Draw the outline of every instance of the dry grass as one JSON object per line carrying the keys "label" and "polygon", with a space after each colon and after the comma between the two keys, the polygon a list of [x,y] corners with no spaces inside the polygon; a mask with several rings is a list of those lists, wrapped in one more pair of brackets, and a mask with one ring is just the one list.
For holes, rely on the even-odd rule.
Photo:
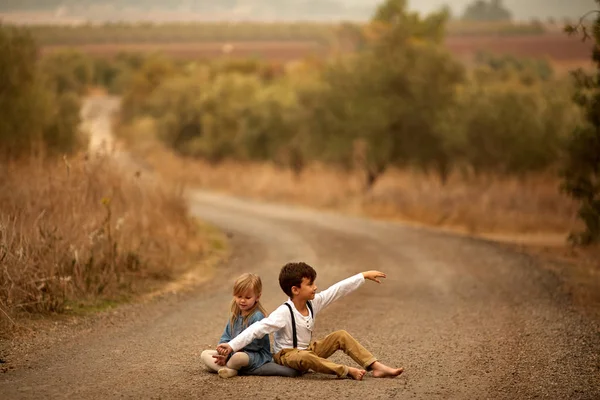
{"label": "dry grass", "polygon": [[160,187],[134,171],[123,171],[107,158],[92,158],[82,157],[77,159],[50,162],[34,161],[0,165],[0,332],[8,332],[17,326],[20,317],[97,305],[104,301],[119,301],[131,295],[152,290],[189,268],[195,260],[211,249],[199,231],[200,227],[188,218],[186,205],[182,196]]}
{"label": "dry grass", "polygon": [[408,221],[439,227],[445,227],[469,233],[494,234],[549,234],[566,236],[568,232],[579,227],[576,217],[576,205],[558,191],[558,178],[546,176],[532,176],[521,180],[514,178],[464,179],[457,175],[452,177],[446,185],[442,185],[436,177],[408,171],[391,170],[382,177],[369,194],[363,194],[361,178],[358,174],[338,171],[316,165],[310,166],[298,179],[289,171],[270,164],[243,164],[230,162],[214,166],[201,161],[183,160],[158,146],[146,147],[143,157],[152,165],[175,181],[181,182],[187,186],[196,186],[259,199],[333,209],[385,219]]}

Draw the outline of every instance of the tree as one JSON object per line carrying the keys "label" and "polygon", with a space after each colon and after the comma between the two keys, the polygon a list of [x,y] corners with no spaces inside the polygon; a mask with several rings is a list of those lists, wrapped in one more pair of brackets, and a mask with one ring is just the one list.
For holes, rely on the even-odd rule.
{"label": "tree", "polygon": [[124,121],[129,121],[135,116],[143,112],[147,100],[160,85],[171,76],[175,75],[176,69],[174,64],[171,60],[161,55],[157,54],[149,57],[145,60],[137,70],[136,74],[132,76],[127,89],[123,96],[121,115]]}
{"label": "tree", "polygon": [[467,6],[464,12],[463,17],[464,20],[475,21],[510,21],[512,18],[512,13],[504,7],[502,0],[476,0]]}
{"label": "tree", "polygon": [[73,50],[63,50],[44,57],[41,62],[41,67],[47,83],[56,93],[61,94],[69,92],[74,92],[80,95],[84,94],[86,89],[92,84],[94,71],[92,59],[80,52]]}
{"label": "tree", "polygon": [[[78,137],[79,115],[79,101],[69,92],[58,92],[55,83],[51,77],[54,73],[48,73],[37,62],[38,47],[29,33],[23,29],[5,27],[0,24],[0,157],[16,157],[27,156],[33,152],[46,154],[50,152],[61,153],[74,151],[80,142]],[[54,70],[58,75],[62,75],[59,70]]]}
{"label": "tree", "polygon": [[39,101],[37,96],[40,86],[36,68],[37,47],[31,36],[25,31],[0,25],[0,147],[4,153],[3,156],[18,154],[29,150],[33,136],[39,137],[42,129],[44,116],[43,109],[43,101]]}
{"label": "tree", "polygon": [[[567,25],[565,29],[568,34],[582,33],[583,40],[593,40],[594,44],[592,56],[596,71],[592,74],[587,73],[580,69],[573,73],[578,91],[574,99],[575,103],[584,111],[585,123],[578,126],[573,133],[568,143],[565,164],[562,172],[563,182],[561,188],[580,203],[578,214],[585,224],[584,232],[572,233],[569,238],[573,244],[588,245],[600,242],[600,0],[595,0],[599,8],[583,16],[577,25]],[[595,14],[591,32],[585,24],[585,16]]]}
{"label": "tree", "polygon": [[368,29],[369,46],[355,56],[338,60],[326,70],[322,79],[328,84],[321,94],[319,111],[312,120],[313,139],[322,143],[319,156],[326,162],[362,170],[365,178],[365,189],[369,190],[389,167],[411,165],[426,170],[435,170],[444,182],[451,168],[450,146],[446,135],[451,129],[442,121],[454,101],[456,86],[464,80],[464,68],[440,47],[448,14],[446,9],[422,19],[417,13],[408,12],[406,0],[388,0],[378,8]]}

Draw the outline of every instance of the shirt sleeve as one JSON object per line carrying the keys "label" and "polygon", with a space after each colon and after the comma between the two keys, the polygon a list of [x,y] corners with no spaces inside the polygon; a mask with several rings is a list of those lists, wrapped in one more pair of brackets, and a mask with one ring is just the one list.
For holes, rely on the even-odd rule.
{"label": "shirt sleeve", "polygon": [[224,331],[220,339],[218,344],[224,343],[228,343],[231,339],[231,332],[230,321],[229,321],[226,326]]}
{"label": "shirt sleeve", "polygon": [[243,348],[253,341],[254,339],[261,338],[286,326],[287,321],[285,311],[289,316],[289,311],[286,306],[281,305],[268,317],[262,319],[254,323],[244,330],[236,337],[228,342],[234,352],[236,352]]}
{"label": "shirt sleeve", "polygon": [[364,276],[360,273],[343,280],[331,286],[325,290],[317,294],[312,302],[314,313],[316,314],[335,301],[357,289],[359,287],[365,282]]}

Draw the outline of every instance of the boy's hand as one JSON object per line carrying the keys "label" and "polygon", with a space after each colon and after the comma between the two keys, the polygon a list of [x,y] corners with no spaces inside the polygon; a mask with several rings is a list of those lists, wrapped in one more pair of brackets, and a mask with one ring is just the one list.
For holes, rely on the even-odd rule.
{"label": "boy's hand", "polygon": [[386,278],[386,274],[382,272],[372,270],[374,271],[369,271],[363,272],[363,275],[365,279],[371,280],[378,283],[381,283],[379,279],[377,278]]}
{"label": "boy's hand", "polygon": [[227,356],[219,355],[213,355],[213,358],[215,358],[215,363],[220,366],[225,366],[227,362]]}
{"label": "boy's hand", "polygon": [[223,344],[219,344],[216,349],[219,355],[224,356],[228,356],[231,352],[232,354],[233,350],[230,345],[226,343],[221,343]]}

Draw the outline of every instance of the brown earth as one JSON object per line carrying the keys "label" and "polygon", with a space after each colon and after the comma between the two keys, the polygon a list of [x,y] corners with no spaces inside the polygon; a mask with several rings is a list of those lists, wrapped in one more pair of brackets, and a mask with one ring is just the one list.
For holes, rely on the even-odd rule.
{"label": "brown earth", "polygon": [[[324,57],[329,53],[326,46],[310,41],[258,41],[254,42],[231,42],[173,43],[124,43],[86,44],[73,47],[90,54],[109,57],[124,51],[136,51],[147,52],[160,51],[180,58],[191,59],[220,57],[241,58],[254,57],[277,61],[289,61],[311,56]],[[591,53],[591,42],[583,42],[578,38],[559,33],[550,33],[542,35],[503,36],[451,36],[447,38],[445,44],[452,53],[464,60],[470,60],[479,51],[487,51],[492,53],[541,58],[546,58],[568,68],[588,65]],[[43,55],[68,47],[59,45],[42,47]]]}
{"label": "brown earth", "polygon": [[451,36],[446,39],[445,44],[451,52],[458,56],[469,56],[479,51],[487,51],[499,54],[509,54],[517,56],[547,58],[559,62],[585,61],[590,59],[592,47],[591,41],[583,42],[576,37],[570,37],[562,33],[549,33],[540,35],[506,36]]}

